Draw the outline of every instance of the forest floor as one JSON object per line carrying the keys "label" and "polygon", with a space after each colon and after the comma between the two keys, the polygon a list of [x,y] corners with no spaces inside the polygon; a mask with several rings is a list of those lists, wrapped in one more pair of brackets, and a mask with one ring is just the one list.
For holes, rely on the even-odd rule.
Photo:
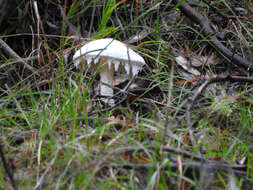
{"label": "forest floor", "polygon": [[[0,189],[148,189],[227,189],[231,190],[244,189],[251,189],[253,184],[253,80],[252,76],[253,64],[253,3],[249,0],[240,1],[234,0],[179,1],[143,0],[103,0],[27,1],[23,0],[16,5],[10,16],[8,12],[1,14],[0,53],[0,126],[1,134],[0,149],[1,161],[0,174]],[[82,46],[93,39],[113,38],[123,42],[143,57],[146,63],[133,81],[125,72],[116,73],[114,77],[114,95],[115,106],[106,105],[98,92],[100,84],[100,66],[92,70],[84,61],[80,69],[74,66],[73,54]]]}

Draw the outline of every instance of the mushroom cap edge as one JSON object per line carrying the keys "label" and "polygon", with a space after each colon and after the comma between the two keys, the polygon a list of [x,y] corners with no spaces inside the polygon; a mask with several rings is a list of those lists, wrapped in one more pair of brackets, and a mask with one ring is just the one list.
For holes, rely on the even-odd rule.
{"label": "mushroom cap edge", "polygon": [[81,62],[85,60],[92,59],[96,59],[95,63],[101,58],[107,58],[111,60],[114,60],[119,61],[123,63],[129,63],[127,62],[133,63],[133,67],[134,66],[142,67],[145,63],[144,59],[125,44],[117,40],[110,38],[106,38],[104,39],[100,39],[89,42],[76,51],[73,57],[73,61],[76,67],[78,67],[80,63]]}

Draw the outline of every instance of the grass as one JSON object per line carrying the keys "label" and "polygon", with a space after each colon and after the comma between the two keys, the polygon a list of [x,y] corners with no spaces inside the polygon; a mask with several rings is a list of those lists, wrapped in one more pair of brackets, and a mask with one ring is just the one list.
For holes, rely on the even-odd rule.
{"label": "grass", "polygon": [[[206,39],[199,33],[200,29],[185,18],[169,3],[139,1],[138,9],[136,3],[119,1],[117,5],[112,5],[114,1],[94,1],[88,1],[89,8],[81,9],[82,1],[75,1],[66,5],[66,14],[69,20],[81,30],[86,30],[91,33],[92,38],[114,37],[122,41],[129,39],[147,28],[147,36],[130,45],[143,55],[147,63],[134,82],[136,87],[129,90],[136,95],[130,95],[116,108],[106,108],[101,104],[97,95],[98,69],[94,75],[84,67],[77,71],[71,63],[71,55],[68,60],[64,59],[63,50],[74,49],[76,41],[69,39],[65,23],[56,31],[62,35],[57,38],[47,37],[49,47],[43,44],[44,37],[29,36],[41,42],[41,47],[33,47],[34,52],[40,51],[43,59],[28,62],[39,70],[40,75],[29,74],[18,65],[11,64],[1,69],[0,125],[5,155],[19,189],[162,189],[205,189],[208,185],[212,189],[230,189],[235,185],[240,189],[249,189],[253,179],[251,168],[253,156],[252,151],[252,84],[220,83],[209,85],[193,106],[191,116],[192,128],[187,120],[187,107],[190,98],[202,82],[199,78],[186,71],[176,64],[174,58],[179,52],[189,58],[214,55],[213,65],[203,65],[198,69],[204,74],[222,73],[225,69],[222,58],[209,47],[201,50]],[[252,41],[251,23],[240,18],[233,10],[234,5],[224,1],[216,0],[211,4],[221,11],[231,11],[236,18],[232,21],[238,24],[236,28],[217,23],[218,29],[233,30],[225,43],[230,49],[233,44],[240,53],[253,52],[249,42],[248,47],[238,46],[241,33],[247,42]],[[3,168],[0,168],[0,189],[11,189],[10,183]],[[58,4],[50,2],[48,10],[39,9],[41,16],[57,8]],[[13,37],[26,47],[31,45],[27,42],[22,41],[22,35]],[[215,14],[205,4],[199,11]],[[233,71],[248,75],[247,71],[234,66]],[[11,61],[1,52],[1,64]],[[58,17],[47,19],[51,23],[57,23]],[[23,49],[24,55],[32,54],[29,49]],[[170,19],[167,24],[163,18],[173,18],[174,15],[176,20]],[[14,43],[12,37],[6,37],[9,43]],[[197,82],[184,82],[197,77]],[[36,34],[37,24],[31,24]],[[24,18],[29,17],[31,13],[24,13]],[[94,14],[94,20],[90,19],[91,14]],[[22,48],[15,51],[22,53]]]}

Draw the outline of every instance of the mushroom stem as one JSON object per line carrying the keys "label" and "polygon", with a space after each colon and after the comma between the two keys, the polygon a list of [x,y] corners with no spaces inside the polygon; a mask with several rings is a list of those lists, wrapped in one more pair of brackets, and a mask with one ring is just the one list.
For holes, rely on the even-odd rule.
{"label": "mushroom stem", "polygon": [[114,106],[115,104],[114,100],[111,98],[113,95],[113,87],[112,89],[113,84],[114,72],[114,68],[112,64],[110,67],[110,69],[108,63],[105,63],[100,70],[100,95],[103,96],[108,96],[108,98],[102,98],[102,102],[103,101],[111,106]]}

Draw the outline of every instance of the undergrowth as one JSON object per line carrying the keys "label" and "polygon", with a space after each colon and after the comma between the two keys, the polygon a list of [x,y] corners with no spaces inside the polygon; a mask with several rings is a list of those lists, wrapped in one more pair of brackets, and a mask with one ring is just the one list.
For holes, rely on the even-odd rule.
{"label": "undergrowth", "polygon": [[[229,189],[233,188],[248,189],[252,186],[252,125],[252,84],[235,82],[216,83],[209,85],[193,105],[190,111],[190,119],[187,107],[191,98],[203,81],[204,76],[209,77],[226,72],[227,61],[216,52],[201,33],[201,28],[190,21],[171,2],[155,1],[137,1],[92,0],[88,1],[76,0],[66,2],[50,1],[38,2],[39,19],[36,15],[34,2],[21,1],[18,8],[20,14],[14,22],[20,24],[15,29],[1,30],[1,37],[28,63],[37,70],[33,73],[23,67],[22,63],[12,59],[1,50],[0,112],[1,141],[8,164],[19,189]],[[82,68],[74,68],[72,57],[76,49],[91,39],[99,39],[105,37],[111,37],[126,43],[145,58],[146,64],[126,93],[120,91],[130,80],[123,75],[124,81],[115,87],[115,93],[119,93],[117,101],[123,101],[113,109],[103,104],[98,93],[99,69],[92,73],[84,64]],[[225,1],[215,0],[207,4],[203,2],[191,5],[202,14],[208,16],[218,29],[225,34],[221,41],[229,48],[252,61],[252,4],[248,1]],[[176,56],[183,56],[200,75],[196,75],[177,64],[175,60]],[[10,189],[11,185],[4,169],[0,167],[0,189]],[[250,72],[234,65],[231,72],[251,76]],[[12,23],[3,20],[1,24],[11,28]],[[65,16],[61,14],[59,4],[65,12]],[[77,33],[70,30],[72,24]],[[225,18],[221,18],[218,12],[222,13]],[[193,67],[198,60],[200,65]],[[209,61],[203,61],[207,56]]]}

